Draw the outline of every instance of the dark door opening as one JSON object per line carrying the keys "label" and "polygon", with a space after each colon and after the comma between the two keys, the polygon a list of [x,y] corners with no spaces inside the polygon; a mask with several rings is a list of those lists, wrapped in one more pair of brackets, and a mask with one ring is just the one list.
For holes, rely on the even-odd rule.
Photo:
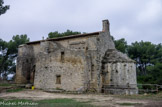
{"label": "dark door opening", "polygon": [[34,84],[35,71],[36,66],[34,65],[31,70],[30,77],[30,83],[33,84]]}

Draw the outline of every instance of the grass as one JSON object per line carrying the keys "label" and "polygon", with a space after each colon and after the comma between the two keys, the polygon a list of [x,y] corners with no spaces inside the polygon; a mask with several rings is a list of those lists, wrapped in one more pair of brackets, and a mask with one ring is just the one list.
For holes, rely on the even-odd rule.
{"label": "grass", "polygon": [[38,101],[40,105],[45,105],[49,107],[95,107],[91,105],[86,102],[80,102],[73,99],[51,99],[49,100],[44,100]]}
{"label": "grass", "polygon": [[0,86],[13,86],[13,84],[5,83],[0,83]]}
{"label": "grass", "polygon": [[[73,99],[53,99],[43,100],[35,101],[23,99],[18,99],[8,100],[0,99],[0,106],[1,107],[6,107],[2,104],[1,103],[2,102],[4,101],[6,103],[10,102],[11,103],[16,104],[11,106],[14,107],[24,107],[28,106],[33,107],[95,107],[91,105],[86,102],[80,102]],[[27,104],[35,104],[34,106],[30,105]],[[26,104],[28,105],[25,105]]]}
{"label": "grass", "polygon": [[118,103],[119,105],[124,106],[134,106],[137,105],[135,106],[139,105],[143,105],[140,103]]}
{"label": "grass", "polygon": [[114,96],[120,98],[133,99],[137,99],[141,100],[139,99],[144,100],[162,100],[162,92],[161,92],[157,94],[145,94],[131,95],[116,95]]}
{"label": "grass", "polygon": [[23,90],[23,88],[17,87],[16,84],[4,83],[0,83],[0,90],[3,89],[4,90],[5,88],[6,92],[18,92]]}
{"label": "grass", "polygon": [[23,88],[18,88],[14,89],[9,89],[5,92],[18,92],[23,90]]}
{"label": "grass", "polygon": [[0,107],[4,107],[8,106],[9,107],[28,107],[26,106],[35,107],[31,105],[28,105],[33,103],[33,101],[32,100],[20,99],[22,100],[17,99],[9,100],[0,99]]}

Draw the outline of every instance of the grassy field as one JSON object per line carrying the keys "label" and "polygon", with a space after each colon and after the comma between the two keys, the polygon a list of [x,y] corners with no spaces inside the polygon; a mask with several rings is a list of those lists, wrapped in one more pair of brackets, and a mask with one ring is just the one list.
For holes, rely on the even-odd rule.
{"label": "grassy field", "polygon": [[143,104],[138,103],[117,103],[118,105],[125,106],[139,106]]}
{"label": "grassy field", "polygon": [[5,91],[7,92],[18,92],[23,90],[23,88],[17,88],[15,89],[9,89]]}
{"label": "grassy field", "polygon": [[14,84],[6,83],[0,83],[0,86],[3,87],[10,86],[14,86]]}
{"label": "grassy field", "polygon": [[160,92],[156,94],[145,94],[131,95],[114,95],[114,97],[122,98],[131,99],[135,99],[148,100],[162,100],[162,92]]}
{"label": "grassy field", "polygon": [[[136,106],[140,107],[144,105],[142,104],[146,104],[142,102],[147,102],[148,104],[154,106],[156,103],[159,107],[162,106],[162,92],[160,92],[156,94],[147,94],[129,95],[113,95],[107,96],[107,94],[105,98],[105,96],[97,95],[103,100],[99,100],[98,97],[95,100],[96,95],[94,93],[94,99],[93,96],[89,98],[90,97],[85,97],[86,100],[75,100],[75,98],[74,94],[58,94],[57,93],[58,97],[55,97],[55,95],[53,92],[53,96],[50,97],[54,98],[58,98],[59,99],[54,99],[38,100],[39,96],[42,99],[44,94],[44,97],[49,96],[52,94],[38,90],[34,91],[30,89],[25,89],[18,86],[15,85],[17,84],[6,84],[2,83],[4,84],[0,84],[0,93],[2,88],[3,89],[7,90],[4,92],[7,94],[11,95],[8,97],[1,97],[0,102],[0,107],[7,107],[5,106],[11,107],[9,106],[16,107],[96,107],[90,104],[93,104],[97,106],[107,105],[106,106],[113,104],[111,105],[118,106]],[[76,95],[79,96],[76,98],[82,97],[87,95],[85,94],[81,94]],[[131,102],[127,101],[126,103],[127,99],[132,99]],[[19,99],[22,93],[23,93],[22,99]],[[12,96],[12,92],[18,92],[16,93],[17,94],[13,93],[14,96]],[[26,100],[30,97],[28,96],[32,96],[29,98],[32,100]],[[112,100],[111,101],[111,96],[114,99]],[[143,101],[141,102],[136,102],[138,101]],[[106,97],[110,97],[110,99],[108,98]],[[11,88],[6,88],[9,87]],[[5,92],[10,92],[8,93]],[[2,92],[3,94],[3,91]],[[40,96],[41,95],[43,96]],[[69,97],[70,96],[72,97]]]}
{"label": "grassy field", "polygon": [[35,101],[23,99],[16,99],[8,100],[0,99],[0,107],[12,106],[13,107],[28,107],[26,106],[35,107],[95,107],[89,104],[87,103],[89,102],[80,102],[73,99],[57,99],[43,100]]}
{"label": "grassy field", "polygon": [[3,90],[6,92],[15,92],[22,91],[24,89],[19,87],[15,84],[5,83],[0,83],[0,93],[2,89]]}

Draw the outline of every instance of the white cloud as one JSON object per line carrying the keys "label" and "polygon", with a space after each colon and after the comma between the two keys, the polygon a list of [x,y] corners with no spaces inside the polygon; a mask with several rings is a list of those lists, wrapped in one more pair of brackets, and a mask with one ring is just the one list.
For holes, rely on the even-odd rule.
{"label": "white cloud", "polygon": [[116,29],[115,34],[118,35],[126,37],[130,35],[132,35],[132,33],[131,29],[130,29],[126,27],[122,27],[118,29]]}
{"label": "white cloud", "polygon": [[144,23],[152,23],[157,22],[160,18],[161,20],[162,14],[162,2],[159,0],[151,0],[145,4],[144,7],[139,13],[137,17],[138,21]]}
{"label": "white cloud", "polygon": [[[0,16],[0,38],[6,40],[10,40],[13,35],[20,34],[27,34],[31,39],[31,41],[40,39],[44,36],[47,37],[48,33],[54,31],[59,30],[57,31],[62,32],[68,29],[76,31],[87,32],[91,32],[98,31],[102,29],[102,19],[109,19],[111,32],[116,39],[125,38],[129,43],[138,40],[148,40],[149,37],[151,42],[154,38],[154,42],[158,43],[162,41],[158,38],[161,36],[160,29],[162,26],[162,2],[159,0],[100,0],[5,0],[5,4],[8,4],[12,7],[7,12],[7,13]],[[153,36],[156,30],[156,37]]]}

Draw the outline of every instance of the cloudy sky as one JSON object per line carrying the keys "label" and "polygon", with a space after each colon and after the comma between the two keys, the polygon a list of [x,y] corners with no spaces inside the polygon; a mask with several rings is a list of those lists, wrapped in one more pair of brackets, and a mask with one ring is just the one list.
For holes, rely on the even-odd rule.
{"label": "cloudy sky", "polygon": [[4,0],[6,4],[10,5],[10,9],[4,14],[0,16],[0,37],[4,40],[8,41],[15,35],[27,34],[30,39],[30,41],[39,40],[43,37],[47,37],[48,33],[54,31],[64,32],[68,29],[75,31],[86,32],[93,32],[102,30],[102,20],[107,19],[110,21],[110,27],[111,33],[115,39],[125,38],[129,44],[132,42],[144,40],[145,41],[150,41],[154,43],[162,43],[162,0]]}

